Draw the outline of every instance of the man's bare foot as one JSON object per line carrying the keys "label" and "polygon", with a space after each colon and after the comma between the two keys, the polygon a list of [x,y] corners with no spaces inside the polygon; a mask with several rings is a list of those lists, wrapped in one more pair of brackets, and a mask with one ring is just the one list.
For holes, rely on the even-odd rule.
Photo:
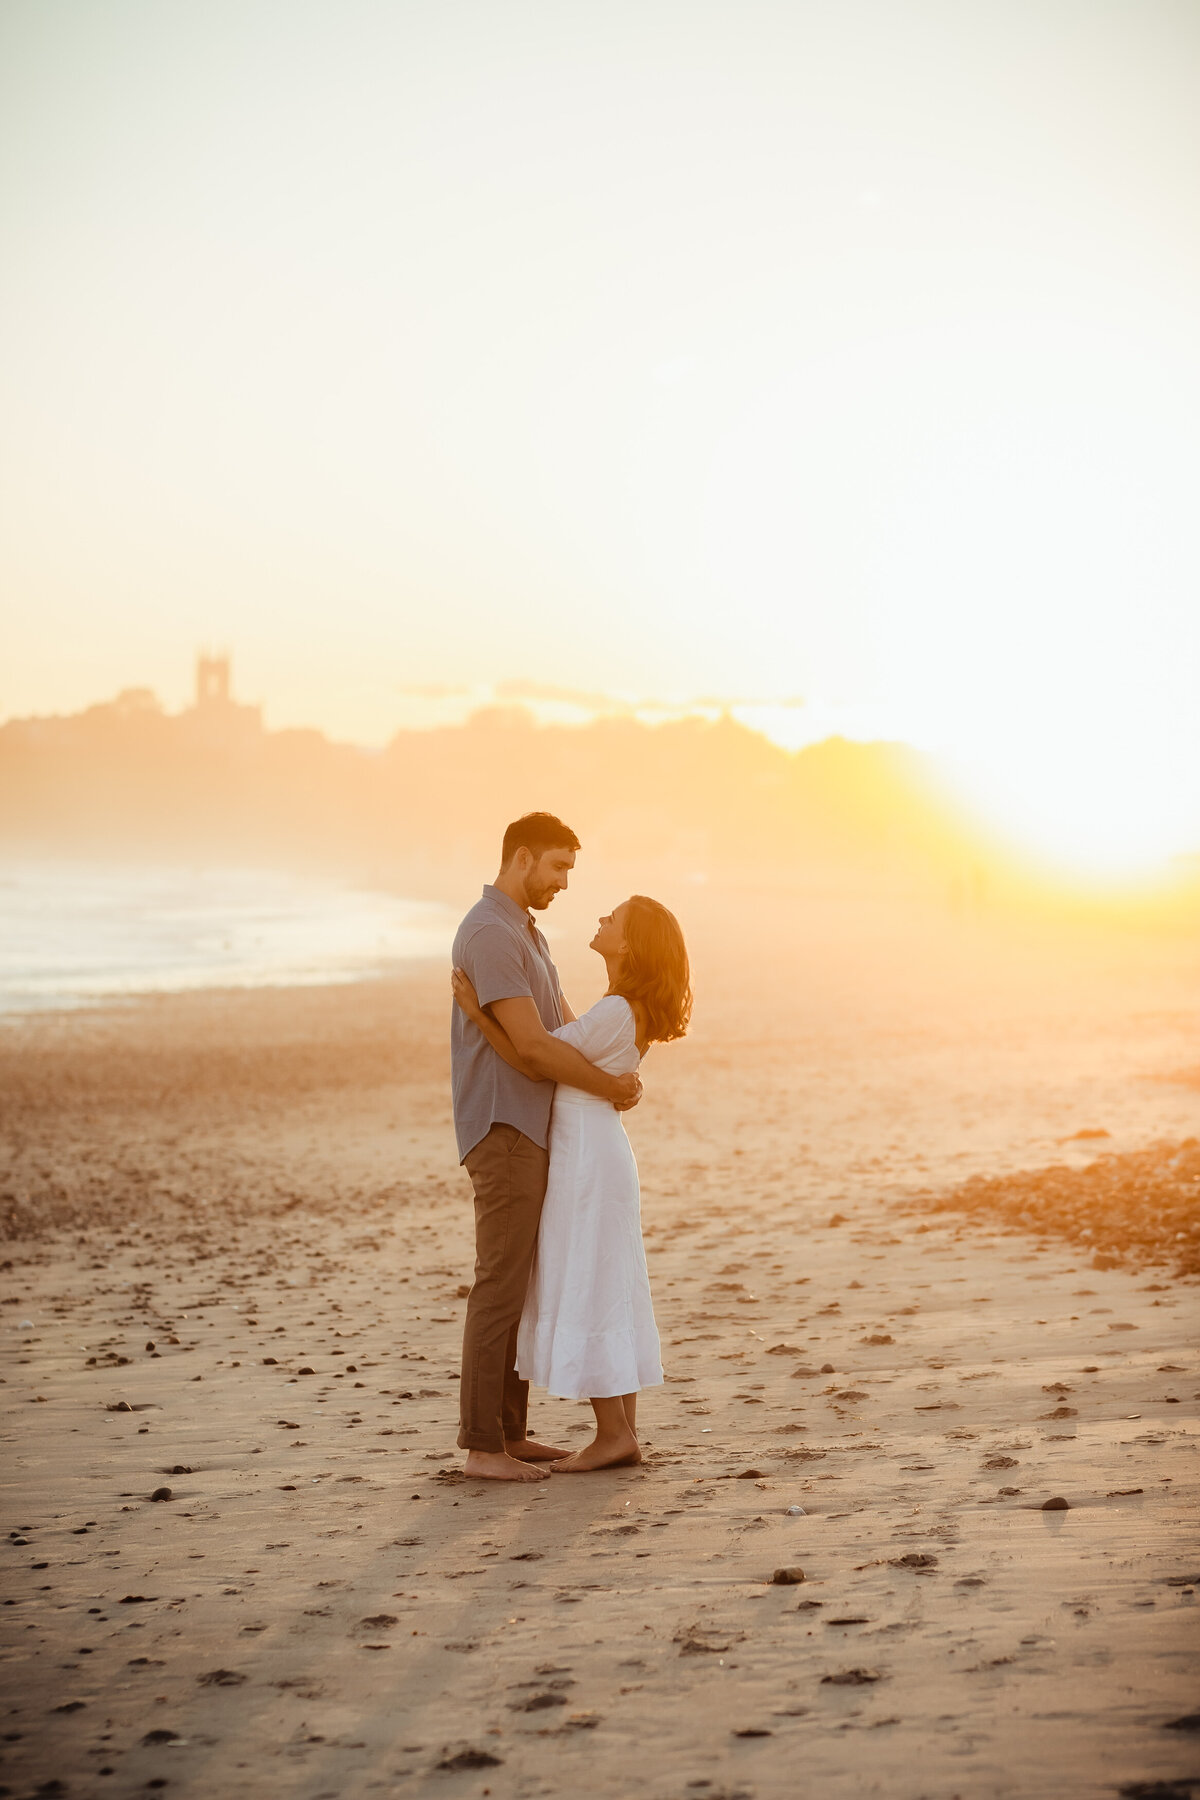
{"label": "man's bare foot", "polygon": [[580,1473],[633,1465],[641,1462],[641,1452],[636,1438],[630,1433],[612,1437],[597,1437],[585,1448],[551,1464],[553,1473]]}
{"label": "man's bare foot", "polygon": [[551,1447],[533,1440],[524,1439],[516,1442],[506,1442],[505,1451],[511,1457],[526,1463],[547,1462],[566,1457],[569,1453],[564,1449]]}
{"label": "man's bare foot", "polygon": [[486,1452],[472,1449],[468,1451],[464,1471],[465,1475],[469,1477],[528,1483],[544,1481],[544,1473],[516,1459],[505,1452]]}

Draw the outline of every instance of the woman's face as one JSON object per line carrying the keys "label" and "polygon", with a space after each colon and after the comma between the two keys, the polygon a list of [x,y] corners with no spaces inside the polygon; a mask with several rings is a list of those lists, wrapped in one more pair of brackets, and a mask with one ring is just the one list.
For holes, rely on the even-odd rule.
{"label": "woman's face", "polygon": [[624,902],[607,915],[601,917],[597,931],[591,941],[590,947],[604,957],[621,957],[626,953],[627,945],[624,930],[624,923],[630,903]]}

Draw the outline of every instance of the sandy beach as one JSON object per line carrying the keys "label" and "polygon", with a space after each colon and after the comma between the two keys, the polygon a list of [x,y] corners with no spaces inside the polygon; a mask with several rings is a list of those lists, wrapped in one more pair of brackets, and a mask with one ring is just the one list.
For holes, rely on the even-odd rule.
{"label": "sandy beach", "polygon": [[[341,987],[192,994],[27,1019],[0,1032],[5,1553],[1,1793],[88,1796],[588,1795],[676,1800],[756,1800],[801,1793],[922,1798],[1200,1793],[1196,1722],[1200,1363],[1195,1350],[1197,1066],[1200,966],[1193,942],[811,908],[798,931],[794,904],[694,901],[698,1010],[692,1036],[648,1059],[645,1102],[630,1119],[668,1384],[643,1398],[644,1466],[517,1489],[463,1480],[455,1444],[457,1356],[471,1261],[469,1185],[455,1163],[446,1080],[446,974],[424,963],[394,979]],[[1053,1168],[1064,1194],[1106,1156],[1105,1212],[1004,1205],[1004,1180]],[[1158,1181],[1172,1229],[1121,1235],[1122,1193]],[[538,1397],[533,1426],[569,1446],[589,1427],[582,1406]],[[577,1010],[599,993],[598,969],[564,952],[563,975]],[[997,1185],[964,1211],[945,1200],[972,1179]]]}

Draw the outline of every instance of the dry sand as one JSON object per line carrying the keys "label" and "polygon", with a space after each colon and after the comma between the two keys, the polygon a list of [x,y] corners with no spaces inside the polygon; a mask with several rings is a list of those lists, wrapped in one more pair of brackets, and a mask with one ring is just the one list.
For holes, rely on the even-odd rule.
{"label": "dry sand", "polygon": [[[784,1796],[1093,1796],[1200,1792],[1200,1744],[1170,1723],[1195,1712],[1199,1360],[1190,1339],[1197,1285],[1171,1259],[1094,1269],[1086,1247],[927,1204],[968,1178],[1123,1155],[1197,1134],[1200,1093],[1172,1073],[1194,1067],[1200,976],[1194,947],[1016,933],[963,922],[889,931],[834,915],[806,920],[805,951],[766,908],[735,937],[712,908],[695,927],[701,1005],[693,1037],[648,1061],[646,1102],[631,1120],[668,1385],[644,1397],[645,1466],[520,1489],[462,1480],[455,1446],[457,1349],[471,1259],[468,1185],[454,1164],[445,1077],[443,972],[342,989],[181,997],[26,1023],[0,1034],[9,1243],[1,1282],[7,1557],[2,1710],[3,1793],[82,1796],[643,1795],[659,1800]],[[570,1445],[587,1428],[580,1406],[539,1398],[534,1425]],[[595,996],[595,970],[563,959],[575,1004]],[[773,1570],[796,1566],[803,1584],[772,1584]]]}

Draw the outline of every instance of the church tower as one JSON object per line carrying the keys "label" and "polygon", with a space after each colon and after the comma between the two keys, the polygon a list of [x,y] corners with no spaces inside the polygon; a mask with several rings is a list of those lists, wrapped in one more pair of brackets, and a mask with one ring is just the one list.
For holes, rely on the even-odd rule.
{"label": "church tower", "polygon": [[201,652],[197,654],[196,669],[196,689],[195,704],[198,711],[213,706],[226,706],[231,698],[231,660],[228,653],[214,654]]}
{"label": "church tower", "polygon": [[263,735],[261,707],[237,702],[231,694],[231,655],[227,652],[198,651],[195,666],[195,701],[193,706],[180,715],[179,725],[187,740],[208,751],[243,752],[257,746]]}

